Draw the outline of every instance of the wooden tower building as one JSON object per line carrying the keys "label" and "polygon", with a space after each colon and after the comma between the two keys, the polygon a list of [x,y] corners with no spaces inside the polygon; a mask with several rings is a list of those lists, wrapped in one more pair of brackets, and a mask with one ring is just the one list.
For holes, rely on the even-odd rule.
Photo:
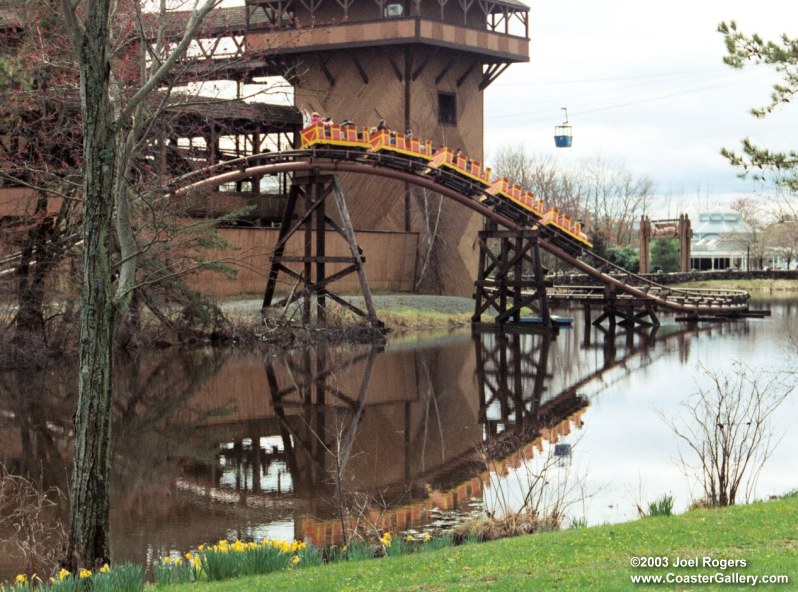
{"label": "wooden tower building", "polygon": [[[382,118],[391,129],[403,132],[411,128],[414,134],[433,141],[433,146],[445,145],[460,149],[473,159],[483,161],[483,92],[510,64],[529,60],[529,8],[517,0],[281,0],[246,0],[246,54],[250,61],[260,55],[273,64],[279,63],[294,88],[295,106],[302,110],[332,117],[336,123],[348,118],[357,125],[376,126]],[[355,229],[418,232],[417,279],[425,291],[470,295],[477,268],[476,234],[483,222],[478,216],[456,204],[405,186],[402,182],[373,177],[340,176]]]}

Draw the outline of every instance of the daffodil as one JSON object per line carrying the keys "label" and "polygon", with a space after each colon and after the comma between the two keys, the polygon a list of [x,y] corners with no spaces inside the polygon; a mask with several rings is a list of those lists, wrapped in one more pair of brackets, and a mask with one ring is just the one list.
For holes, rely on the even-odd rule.
{"label": "daffodil", "polygon": [[432,538],[431,535],[427,534],[425,534],[423,538],[423,542],[429,542],[431,539]]}
{"label": "daffodil", "polygon": [[23,584],[27,583],[27,576],[24,574],[18,574],[15,579],[15,583],[18,584]]}
{"label": "daffodil", "polygon": [[408,534],[405,538],[406,541],[408,542],[412,542],[414,540],[412,535],[410,535]]}
{"label": "daffodil", "polygon": [[58,580],[61,581],[65,580],[65,579],[71,575],[70,571],[62,567],[58,574]]}
{"label": "daffodil", "polygon": [[110,573],[111,569],[108,563],[104,563],[106,564],[103,564],[99,571],[101,572],[99,573]]}
{"label": "daffodil", "polygon": [[169,556],[167,556],[162,558],[162,562],[166,565],[170,565],[172,561],[171,557]]}
{"label": "daffodil", "polygon": [[295,565],[299,563],[300,562],[300,558],[298,555],[294,555],[294,556],[292,559],[292,563]]}
{"label": "daffodil", "polygon": [[90,578],[92,575],[92,571],[88,569],[84,568],[81,568],[79,572],[79,578],[82,579]]}

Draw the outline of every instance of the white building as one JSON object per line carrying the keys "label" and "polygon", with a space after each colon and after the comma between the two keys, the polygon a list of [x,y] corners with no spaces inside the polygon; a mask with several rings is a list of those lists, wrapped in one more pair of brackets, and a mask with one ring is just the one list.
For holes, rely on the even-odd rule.
{"label": "white building", "polygon": [[700,213],[696,222],[691,222],[693,233],[691,244],[691,268],[698,270],[725,270],[730,269],[747,270],[754,265],[749,253],[747,245],[751,244],[754,237],[755,230],[743,220],[739,212],[731,211],[712,212]]}

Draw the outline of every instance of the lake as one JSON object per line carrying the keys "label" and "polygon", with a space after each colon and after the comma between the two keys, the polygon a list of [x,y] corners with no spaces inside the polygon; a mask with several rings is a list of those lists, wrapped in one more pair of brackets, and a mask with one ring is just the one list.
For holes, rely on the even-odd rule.
{"label": "lake", "polygon": [[[729,376],[741,361],[760,374],[760,384],[772,373],[797,370],[794,334],[798,304],[771,302],[772,317],[725,323],[678,324],[665,314],[658,329],[632,331],[585,326],[580,311],[573,311],[574,324],[550,338],[531,332],[469,332],[391,339],[382,350],[367,346],[317,347],[287,352],[227,349],[149,351],[117,358],[112,497],[112,541],[114,558],[148,564],[158,557],[224,538],[298,538],[318,544],[340,544],[342,529],[440,532],[467,518],[518,508],[524,501],[542,510],[557,503],[562,525],[627,521],[657,498],[671,494],[679,513],[702,495],[700,480],[686,476],[679,456],[692,460],[667,422],[681,426],[686,413],[684,402],[716,376]],[[0,460],[12,471],[36,476],[44,486],[65,489],[70,468],[71,424],[77,380],[74,364],[67,360],[40,373],[3,373],[0,378]],[[774,432],[781,437],[750,493],[751,500],[778,495],[798,487],[794,470],[798,395],[790,395],[774,416]],[[7,547],[0,556],[0,582],[18,573],[21,560]]]}

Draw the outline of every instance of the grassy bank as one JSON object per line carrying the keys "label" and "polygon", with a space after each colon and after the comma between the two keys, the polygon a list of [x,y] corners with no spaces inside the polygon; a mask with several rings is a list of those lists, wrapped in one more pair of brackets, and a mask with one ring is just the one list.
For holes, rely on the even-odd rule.
{"label": "grassy bank", "polygon": [[[714,574],[753,576],[788,575],[790,584],[764,586],[768,589],[791,590],[798,586],[798,495],[785,499],[732,508],[694,511],[675,517],[649,518],[630,523],[532,535],[481,544],[466,545],[433,552],[368,560],[338,563],[326,566],[292,570],[267,576],[160,588],[172,592],[290,591],[295,592],[399,590],[586,590],[602,592],[649,589],[718,591],[749,589],[751,584],[675,584],[654,586],[633,583],[630,576],[650,574],[665,577],[669,573],[681,575]],[[721,560],[744,560],[747,566],[722,568],[719,564],[698,568],[632,568],[629,563],[636,557],[666,557],[672,563],[676,557]]]}

